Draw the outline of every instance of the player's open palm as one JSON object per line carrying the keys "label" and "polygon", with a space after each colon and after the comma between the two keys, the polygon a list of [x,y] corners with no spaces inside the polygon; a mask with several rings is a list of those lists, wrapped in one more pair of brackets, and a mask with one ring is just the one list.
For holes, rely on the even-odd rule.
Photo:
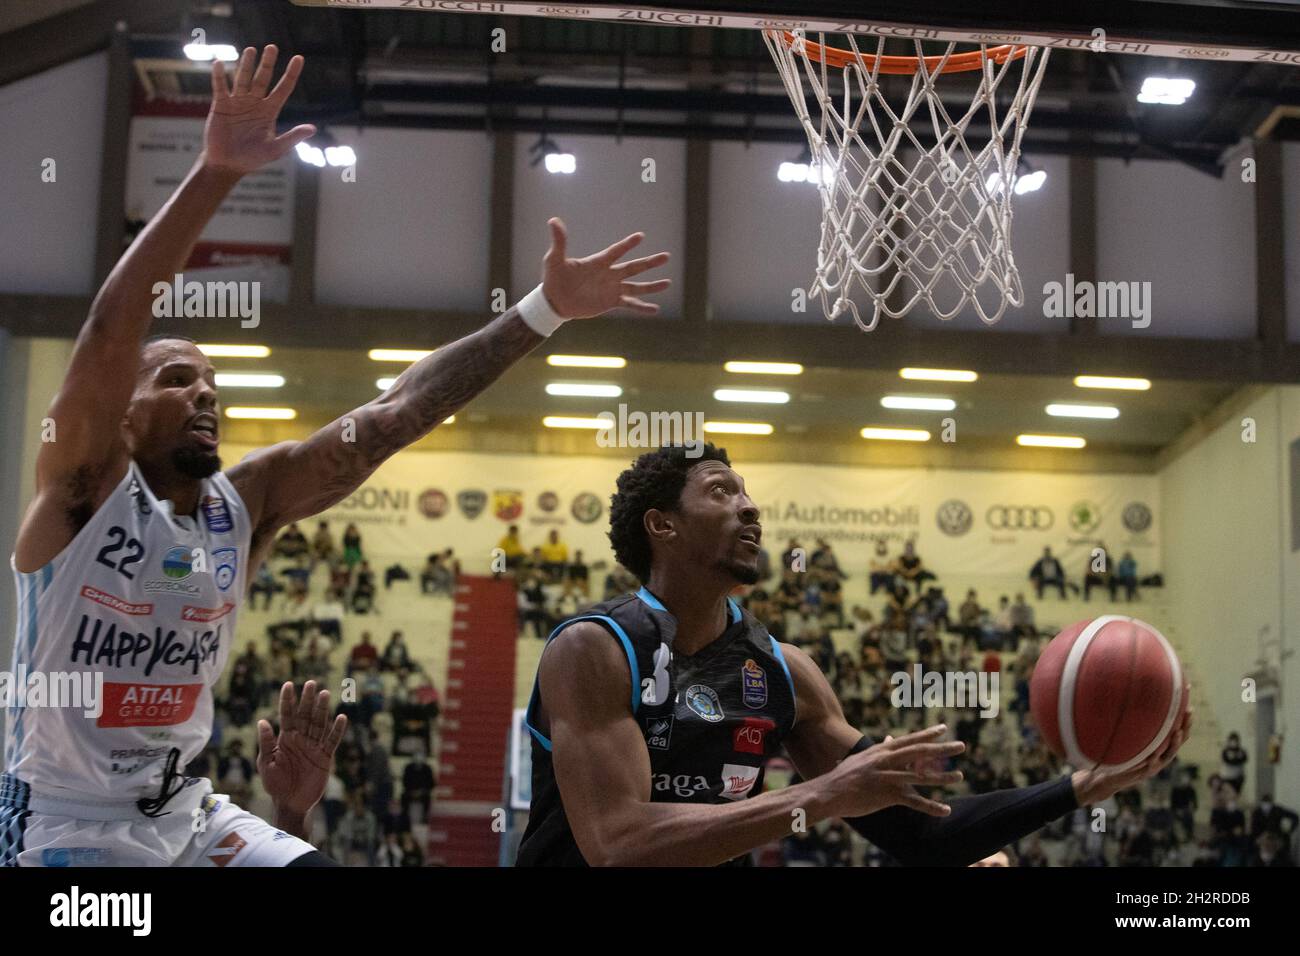
{"label": "player's open palm", "polygon": [[333,758],[347,726],[347,717],[341,714],[330,720],[329,690],[317,690],[316,681],[306,681],[300,700],[295,694],[293,684],[287,681],[282,687],[280,698],[280,730],[277,736],[268,721],[260,720],[258,724],[259,746],[257,768],[267,792],[277,807],[297,814],[306,814],[322,797],[333,763]]}
{"label": "player's open palm", "polygon": [[313,125],[300,125],[280,135],[276,135],[276,122],[280,112],[293,90],[303,67],[303,56],[293,56],[274,90],[269,88],[278,52],[273,44],[264,49],[259,65],[254,47],[247,47],[239,60],[232,80],[228,81],[223,63],[215,60],[212,69],[212,102],[205,126],[204,141],[205,162],[210,166],[244,175],[280,158],[296,145],[317,132]]}
{"label": "player's open palm", "polygon": [[670,256],[665,252],[624,262],[618,261],[643,240],[645,234],[635,233],[597,253],[583,258],[569,258],[567,252],[567,235],[563,221],[553,217],[549,222],[553,242],[543,261],[543,291],[551,307],[565,320],[596,317],[614,308],[623,307],[642,314],[657,314],[659,306],[645,301],[640,297],[663,291],[671,285],[671,280],[631,281],[635,276],[665,264]]}
{"label": "player's open palm", "polygon": [[947,805],[922,796],[915,788],[919,786],[949,786],[961,781],[961,772],[946,772],[940,769],[942,762],[963,752],[966,746],[960,741],[941,741],[946,728],[940,725],[881,743],[845,759],[829,774],[835,815],[845,817],[866,815],[896,805],[903,805],[933,816],[945,816],[951,811]]}

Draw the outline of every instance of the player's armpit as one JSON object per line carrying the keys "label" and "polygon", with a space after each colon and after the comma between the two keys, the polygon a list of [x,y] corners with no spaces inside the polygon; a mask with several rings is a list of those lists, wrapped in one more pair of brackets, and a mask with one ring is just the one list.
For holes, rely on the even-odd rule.
{"label": "player's armpit", "polygon": [[540,715],[549,727],[555,776],[567,818],[580,851],[590,865],[618,865],[626,861],[626,852],[638,836],[639,807],[650,802],[651,766],[644,739],[630,709],[631,677],[625,655],[611,635],[597,623],[581,622],[569,626],[549,644],[539,665]]}

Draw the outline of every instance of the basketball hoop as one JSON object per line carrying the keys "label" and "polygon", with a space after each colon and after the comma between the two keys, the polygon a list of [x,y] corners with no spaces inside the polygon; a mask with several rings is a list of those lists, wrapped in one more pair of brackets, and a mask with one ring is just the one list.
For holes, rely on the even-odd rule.
{"label": "basketball hoop", "polygon": [[[862,330],[874,329],[882,314],[898,319],[923,301],[941,320],[950,320],[969,304],[986,324],[998,322],[1008,306],[1023,306],[1024,297],[1011,246],[1011,200],[1023,132],[1044,76],[1049,50],[1029,45],[980,46],[976,51],[955,54],[952,42],[941,55],[925,56],[920,40],[914,42],[917,56],[885,56],[883,37],[876,41],[876,54],[863,53],[850,33],[848,50],[810,41],[799,31],[765,30],[764,36],[807,137],[823,208],[817,272],[808,294],[818,297],[829,320],[849,312]],[[942,102],[936,81],[943,74],[978,73],[973,102],[964,113],[955,117]],[[882,74],[912,76],[905,103],[895,112],[878,81]],[[989,128],[988,142],[969,144],[966,133],[979,116]],[[870,320],[865,322],[852,295],[861,288],[872,303]],[[811,116],[806,98],[811,95],[819,106],[820,119]],[[933,144],[923,142],[918,129],[933,137]]]}

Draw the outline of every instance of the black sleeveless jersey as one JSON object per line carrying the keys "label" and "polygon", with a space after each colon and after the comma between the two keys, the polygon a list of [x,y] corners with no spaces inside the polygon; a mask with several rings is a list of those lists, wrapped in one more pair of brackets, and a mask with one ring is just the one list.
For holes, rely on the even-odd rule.
{"label": "black sleeveless jersey", "polygon": [[[625,651],[632,677],[629,710],[641,730],[650,759],[652,801],[720,804],[761,794],[766,759],[778,753],[795,720],[794,686],[780,647],[759,621],[728,598],[730,624],[719,638],[689,658],[672,650],[677,621],[644,586],[639,592],[614,598],[560,624],[547,640],[555,640],[573,622],[588,620],[601,624]],[[587,865],[569,827],[554,774],[550,740],[537,727],[539,693],[536,680],[525,720],[532,737],[532,797],[529,822],[518,850],[517,865]]]}

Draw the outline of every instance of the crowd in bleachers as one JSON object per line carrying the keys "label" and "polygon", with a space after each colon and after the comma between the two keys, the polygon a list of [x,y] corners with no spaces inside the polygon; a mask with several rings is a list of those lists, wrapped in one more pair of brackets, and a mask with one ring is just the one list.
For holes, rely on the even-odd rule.
{"label": "crowd in bleachers", "polygon": [[[349,725],[314,823],[313,841],[341,862],[351,865],[423,866],[422,838],[436,788],[437,721],[440,697],[427,668],[412,655],[402,631],[392,629],[380,646],[371,635],[382,633],[382,597],[356,525],[348,525],[336,542],[328,523],[321,520],[310,542],[296,524],[288,527],[274,543],[270,557],[256,570],[250,588],[250,608],[266,615],[265,639],[247,642],[242,653],[232,659],[223,691],[216,696],[213,740],[188,772],[211,777],[216,791],[226,793],[245,807],[257,802],[254,723],[261,717],[277,723],[279,690],[285,681],[314,681],[333,692],[337,711],[349,716]],[[418,575],[421,593],[450,595],[460,566],[451,549],[429,555]],[[417,575],[396,563],[384,570],[384,591]]]}

